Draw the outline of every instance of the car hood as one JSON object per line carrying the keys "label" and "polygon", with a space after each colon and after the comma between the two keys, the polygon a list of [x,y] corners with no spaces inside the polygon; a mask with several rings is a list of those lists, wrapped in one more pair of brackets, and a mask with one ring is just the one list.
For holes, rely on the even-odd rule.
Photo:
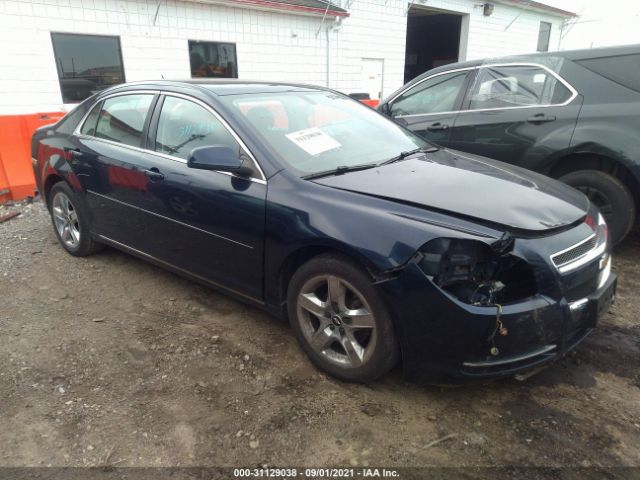
{"label": "car hood", "polygon": [[557,181],[524,169],[486,158],[450,150],[441,150],[422,156],[417,156],[376,168],[316,179],[316,183],[326,186],[414,205],[501,226],[511,230],[538,232],[558,228],[575,223],[585,216],[589,208],[589,201],[583,194]]}

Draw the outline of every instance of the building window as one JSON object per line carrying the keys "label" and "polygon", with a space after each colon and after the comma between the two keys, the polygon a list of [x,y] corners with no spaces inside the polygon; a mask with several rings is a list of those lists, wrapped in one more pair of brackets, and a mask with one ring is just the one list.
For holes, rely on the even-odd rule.
{"label": "building window", "polygon": [[100,90],[125,81],[119,38],[110,36],[87,35],[52,33],[52,39],[55,59],[64,103],[78,103]]}
{"label": "building window", "polygon": [[549,49],[549,44],[551,28],[552,27],[551,23],[545,22],[540,22],[539,31],[537,50],[539,52],[547,52]]}
{"label": "building window", "polygon": [[238,78],[237,65],[236,46],[232,43],[189,41],[189,51],[191,71],[192,78],[203,77],[232,78]]}

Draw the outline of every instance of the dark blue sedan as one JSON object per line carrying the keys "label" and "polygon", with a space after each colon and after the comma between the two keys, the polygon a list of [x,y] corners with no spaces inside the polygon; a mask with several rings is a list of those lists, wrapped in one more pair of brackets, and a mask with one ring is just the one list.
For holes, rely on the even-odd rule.
{"label": "dark blue sedan", "polygon": [[33,137],[32,154],[39,189],[45,199],[60,243],[72,256],[87,256],[107,244],[247,300],[289,321],[303,349],[318,367],[343,380],[368,382],[384,374],[401,360],[406,373],[433,379],[505,377],[563,356],[591,331],[614,298],[616,279],[612,273],[607,224],[583,194],[549,178],[489,159],[438,148],[367,107],[339,93],[306,85],[224,81],[214,82],[149,82],[121,85],[94,95],[56,124],[38,130]]}

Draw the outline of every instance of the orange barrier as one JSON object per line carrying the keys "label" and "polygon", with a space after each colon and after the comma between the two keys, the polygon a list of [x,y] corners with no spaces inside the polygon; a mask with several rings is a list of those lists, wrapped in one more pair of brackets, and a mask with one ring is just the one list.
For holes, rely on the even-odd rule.
{"label": "orange barrier", "polygon": [[380,101],[381,100],[373,99],[362,99],[361,102],[373,108],[377,107],[379,105]]}
{"label": "orange barrier", "polygon": [[39,113],[23,115],[0,116],[0,203],[12,200],[16,201],[35,195],[35,181],[32,168],[31,155],[31,137],[36,129],[42,126],[53,123],[60,119],[65,114],[62,112],[53,112],[49,113]]}
{"label": "orange barrier", "polygon": [[10,194],[9,183],[4,170],[1,152],[0,155],[0,204],[3,199],[8,199]]}

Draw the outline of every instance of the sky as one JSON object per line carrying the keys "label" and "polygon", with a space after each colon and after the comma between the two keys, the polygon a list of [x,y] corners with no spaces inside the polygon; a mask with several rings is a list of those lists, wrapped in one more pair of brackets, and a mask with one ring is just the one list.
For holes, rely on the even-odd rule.
{"label": "sky", "polygon": [[636,0],[537,0],[543,3],[579,14],[580,18],[570,20],[564,30],[560,45],[561,50],[629,44],[640,44],[640,1]]}

